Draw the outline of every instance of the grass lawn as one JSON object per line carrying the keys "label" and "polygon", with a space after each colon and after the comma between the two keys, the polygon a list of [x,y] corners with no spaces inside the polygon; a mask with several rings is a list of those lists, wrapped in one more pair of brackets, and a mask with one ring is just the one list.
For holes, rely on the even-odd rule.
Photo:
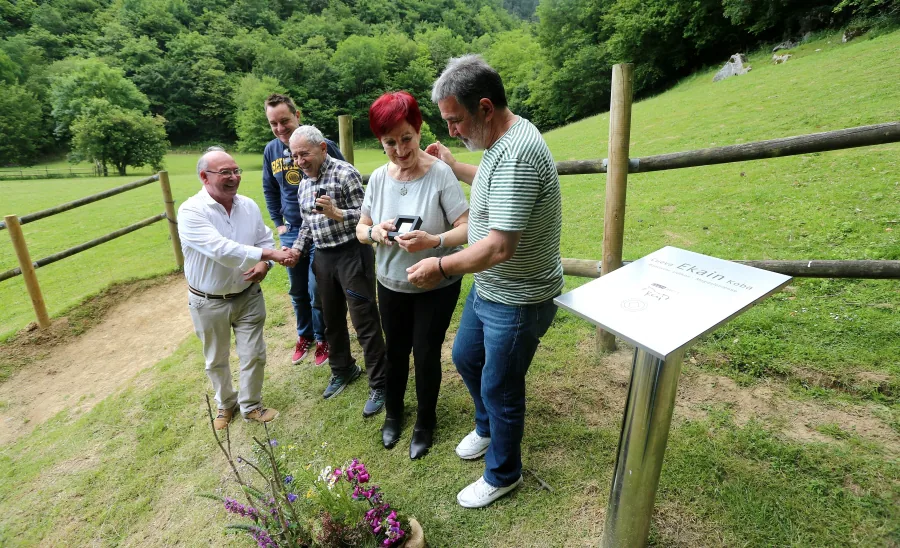
{"label": "grass lawn", "polygon": [[[394,451],[380,447],[380,418],[362,419],[365,384],[359,381],[331,403],[321,400],[328,369],[289,366],[291,310],[281,269],[265,280],[270,365],[265,386],[267,404],[282,410],[273,436],[310,456],[326,441],[329,463],[362,458],[390,501],[420,520],[431,546],[583,546],[599,544],[626,387],[612,375],[608,359],[593,352],[593,326],[560,311],[538,351],[529,376],[529,404],[523,452],[525,467],[554,489],[545,491],[530,472],[522,489],[485,510],[464,510],[455,503],[455,493],[481,473],[483,462],[462,462],[452,448],[472,427],[472,401],[447,358],[439,408],[438,440],[429,457],[411,463],[407,455],[410,424]],[[123,390],[81,416],[60,414],[0,452],[0,545],[193,545],[250,546],[248,537],[223,534],[226,512],[198,492],[237,493],[210,434],[202,395],[209,390],[198,342],[192,336],[171,356],[140,374]],[[900,449],[824,419],[812,425],[822,435],[812,440],[787,435],[779,421],[741,416],[739,402],[713,398],[697,413],[676,412],[657,497],[650,543],[662,546],[892,546],[900,544]],[[668,244],[728,259],[899,259],[900,144],[630,176],[625,233],[625,259],[635,259]],[[685,363],[685,387],[704,377],[738,385],[737,390],[784,389],[790,404],[876,417],[895,437],[900,431],[900,293],[896,281],[800,280],[695,345]],[[900,32],[843,44],[837,34],[798,47],[789,63],[770,66],[767,51],[750,55],[751,73],[712,84],[713,68],[633,107],[632,157],[789,136],[900,119]],[[115,280],[156,276],[174,268],[167,230],[159,224],[37,271],[52,315],[59,315]],[[41,257],[162,211],[158,185],[151,186],[25,226],[33,257]],[[563,177],[563,257],[600,258],[605,175]],[[145,176],[137,172],[123,178],[0,182],[4,213],[24,214]],[[545,135],[557,160],[606,157],[608,116],[601,114]],[[9,335],[32,319],[20,278],[0,284],[0,334]],[[178,203],[200,187],[192,170],[197,155],[166,157]],[[259,155],[237,155],[245,174],[242,192],[262,203]],[[250,438],[262,430],[239,422],[233,430],[237,454],[249,455]],[[365,174],[385,161],[380,151],[356,151],[357,164]],[[8,242],[1,242],[0,269],[16,265]],[[414,397],[410,389],[406,411],[414,414]],[[571,278],[570,289],[586,280]]]}

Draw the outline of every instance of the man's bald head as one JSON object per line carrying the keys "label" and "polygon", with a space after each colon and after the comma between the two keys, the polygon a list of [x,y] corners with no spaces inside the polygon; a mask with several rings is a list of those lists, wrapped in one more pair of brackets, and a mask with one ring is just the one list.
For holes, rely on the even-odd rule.
{"label": "man's bald head", "polygon": [[210,160],[214,158],[220,160],[224,158],[232,159],[230,155],[225,150],[223,147],[215,146],[210,146],[205,152],[198,161],[197,166],[197,173],[199,178],[202,172],[207,170],[209,167]]}

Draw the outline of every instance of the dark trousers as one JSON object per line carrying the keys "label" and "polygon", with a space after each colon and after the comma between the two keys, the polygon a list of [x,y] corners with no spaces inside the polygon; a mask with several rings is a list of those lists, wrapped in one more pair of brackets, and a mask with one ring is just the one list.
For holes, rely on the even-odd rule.
{"label": "dark trousers", "polygon": [[325,336],[329,346],[329,362],[333,375],[342,376],[352,371],[356,363],[351,353],[346,317],[349,308],[350,317],[364,354],[364,360],[370,388],[384,388],[386,366],[385,349],[375,296],[375,275],[374,250],[369,246],[354,240],[333,248],[317,248],[313,265],[320,295],[325,323]]}
{"label": "dark trousers", "polygon": [[396,292],[378,284],[378,300],[385,337],[388,366],[385,389],[386,398],[385,405],[387,418],[403,418],[404,398],[409,376],[409,357],[412,350],[414,363],[417,401],[417,416],[416,427],[433,429],[436,424],[436,407],[441,381],[441,350],[461,289],[461,280],[449,286],[422,293],[408,293]]}

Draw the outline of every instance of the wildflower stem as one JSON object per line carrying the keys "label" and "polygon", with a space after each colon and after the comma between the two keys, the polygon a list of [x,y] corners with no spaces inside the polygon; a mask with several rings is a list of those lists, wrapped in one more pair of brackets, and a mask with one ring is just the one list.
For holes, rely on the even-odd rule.
{"label": "wildflower stem", "polygon": [[[279,471],[272,447],[271,439],[268,433],[268,427],[266,424],[266,437],[267,443],[263,443],[255,437],[252,438],[265,453],[269,460],[272,469],[273,477],[268,479],[272,492],[273,498],[283,498],[287,502],[292,514],[292,518],[297,522],[297,516],[294,514],[293,509],[286,497],[286,493],[283,493],[280,487],[283,480]],[[288,526],[287,521],[282,511],[281,505],[276,503],[275,508],[277,512],[277,516],[282,524],[284,530],[283,533],[288,540],[291,540],[291,532]]]}
{"label": "wildflower stem", "polygon": [[[208,414],[210,425],[218,446],[225,456],[239,484],[245,487],[245,483],[240,475],[238,470],[232,458],[230,442],[230,428],[226,424],[225,437],[227,445],[227,450],[225,447],[219,437],[215,428],[214,419],[210,398],[208,394],[205,394]],[[249,496],[245,494],[251,506],[252,506],[252,501]]]}

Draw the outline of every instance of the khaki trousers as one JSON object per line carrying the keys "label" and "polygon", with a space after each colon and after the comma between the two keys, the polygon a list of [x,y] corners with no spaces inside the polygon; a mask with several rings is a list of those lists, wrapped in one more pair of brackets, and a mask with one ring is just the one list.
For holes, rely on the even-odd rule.
{"label": "khaki trousers", "polygon": [[[263,335],[266,313],[263,295],[259,284],[253,284],[249,289],[233,299],[208,299],[189,292],[189,307],[196,334],[202,343],[207,375],[212,383],[218,408],[229,409],[240,403],[240,410],[244,415],[257,408],[262,406],[262,389],[266,359],[266,348]],[[232,329],[235,335],[235,343],[240,365],[239,376],[239,392],[234,391],[229,361]]]}

